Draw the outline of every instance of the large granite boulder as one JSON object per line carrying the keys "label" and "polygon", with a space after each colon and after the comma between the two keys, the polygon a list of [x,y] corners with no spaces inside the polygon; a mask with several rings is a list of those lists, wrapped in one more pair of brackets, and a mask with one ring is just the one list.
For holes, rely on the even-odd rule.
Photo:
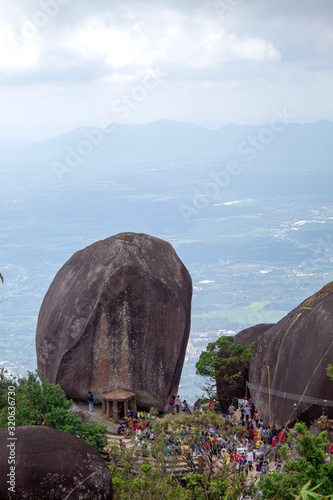
{"label": "large granite boulder", "polygon": [[247,328],[236,334],[234,338],[234,343],[239,344],[247,348],[249,347],[251,343],[256,341],[258,337],[269,329],[275,324],[271,323],[264,323],[262,324],[258,324]]}
{"label": "large granite boulder", "polygon": [[41,377],[45,376],[53,383],[58,383],[69,397],[86,400],[88,391],[92,391],[95,401],[100,402],[103,394],[118,389],[133,391],[136,395],[139,409],[149,409],[152,405],[162,412],[167,408],[172,393],[177,391],[189,336],[192,284],[190,276],[171,245],[165,241],[145,234],[122,233],[101,241],[97,242],[73,255],[57,273],[43,301],[39,315],[36,336],[37,364]]}
{"label": "large granite boulder", "polygon": [[[324,400],[333,400],[333,382],[327,377],[326,370],[327,365],[333,362],[333,282],[332,282],[303,302],[290,313],[258,338],[253,349],[249,373],[249,379],[251,390],[251,395],[263,418],[265,423],[269,425],[270,417],[269,413],[268,366],[270,374],[271,404],[271,412],[273,423],[278,426],[282,426],[289,422],[291,424],[299,418],[306,420],[317,418],[321,415]],[[304,392],[302,403],[298,404]],[[329,407],[329,414],[332,414],[332,407]]]}
{"label": "large granite boulder", "polygon": [[69,498],[75,500],[111,500],[113,496],[111,475],[106,463],[92,446],[76,436],[57,430],[41,426],[25,426],[15,428],[15,439],[11,439],[7,429],[0,429],[0,468],[1,472],[0,481],[0,499],[24,500],[63,500],[70,494]]}

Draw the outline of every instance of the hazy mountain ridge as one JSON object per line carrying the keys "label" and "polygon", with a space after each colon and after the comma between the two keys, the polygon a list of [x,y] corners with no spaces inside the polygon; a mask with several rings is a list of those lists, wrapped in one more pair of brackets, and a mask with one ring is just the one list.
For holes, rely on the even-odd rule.
{"label": "hazy mountain ridge", "polygon": [[[263,145],[260,139],[271,138],[269,127],[227,125],[217,130],[209,130],[193,125],[164,120],[144,125],[118,125],[111,134],[101,136],[100,144],[91,146],[86,134],[100,132],[93,128],[81,128],[29,147],[1,162],[1,174],[6,193],[1,202],[2,226],[1,265],[6,284],[1,288],[6,300],[2,306],[0,319],[2,350],[1,363],[16,370],[35,369],[35,348],[34,341],[37,317],[42,299],[57,271],[73,253],[94,242],[124,231],[150,234],[169,241],[191,273],[194,285],[191,334],[211,340],[215,339],[219,330],[239,331],[256,323],[278,321],[300,302],[333,279],[332,269],[333,255],[332,235],[333,219],[332,191],[333,123],[324,121],[306,125],[290,124],[274,135],[270,143]],[[86,141],[91,152],[58,176],[53,168],[55,160],[66,166],[66,157],[80,146],[80,141]],[[194,398],[194,362],[192,358],[185,364],[182,385],[183,397]],[[240,166],[240,174],[231,178],[224,187],[212,185],[212,176],[223,175],[229,160],[236,160]],[[183,215],[184,204],[190,212],[187,220]],[[249,143],[259,138],[259,150]]]}
{"label": "hazy mountain ridge", "polygon": [[265,158],[269,155],[286,156],[310,156],[333,155],[333,123],[327,120],[306,124],[276,122],[262,126],[228,124],[216,130],[211,130],[192,124],[176,122],[169,120],[160,120],[155,122],[140,125],[114,124],[108,129],[100,129],[92,127],[83,127],[75,129],[49,140],[33,144],[22,150],[23,155],[60,161],[65,158],[70,148],[77,150],[84,140],[90,142],[92,146],[91,154],[98,158],[104,158],[109,154],[110,161],[120,159],[125,160],[167,158],[207,160],[219,159],[238,154],[248,161],[252,160],[250,150],[259,151],[261,156]]}

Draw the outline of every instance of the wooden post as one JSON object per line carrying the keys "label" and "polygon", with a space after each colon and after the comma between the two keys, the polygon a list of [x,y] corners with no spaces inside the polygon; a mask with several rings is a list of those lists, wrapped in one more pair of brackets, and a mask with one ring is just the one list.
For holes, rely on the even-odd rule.
{"label": "wooden post", "polygon": [[268,385],[269,403],[269,410],[270,428],[270,432],[272,432],[272,426],[271,409],[271,402],[270,385],[270,368],[271,367],[267,366],[268,376]]}

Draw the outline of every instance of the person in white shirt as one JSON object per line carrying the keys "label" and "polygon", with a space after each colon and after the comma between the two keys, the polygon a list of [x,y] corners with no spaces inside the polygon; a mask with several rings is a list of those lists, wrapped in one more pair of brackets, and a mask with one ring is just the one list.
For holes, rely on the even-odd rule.
{"label": "person in white shirt", "polygon": [[253,459],[254,461],[253,452],[251,451],[250,450],[247,454],[247,460],[250,472],[251,470],[252,472]]}

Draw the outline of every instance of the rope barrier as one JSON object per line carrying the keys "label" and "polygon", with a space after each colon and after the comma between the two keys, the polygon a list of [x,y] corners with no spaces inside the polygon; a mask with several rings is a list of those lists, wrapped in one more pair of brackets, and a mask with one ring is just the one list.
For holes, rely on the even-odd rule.
{"label": "rope barrier", "polygon": [[299,401],[311,404],[322,406],[325,404],[325,406],[333,407],[333,400],[326,400],[317,398],[313,398],[308,396],[302,396],[297,394],[293,394],[288,392],[285,392],[267,388],[262,386],[259,386],[246,382],[246,387],[254,390],[258,390],[266,394],[271,394],[271,395],[285,399],[289,399],[295,401]]}

